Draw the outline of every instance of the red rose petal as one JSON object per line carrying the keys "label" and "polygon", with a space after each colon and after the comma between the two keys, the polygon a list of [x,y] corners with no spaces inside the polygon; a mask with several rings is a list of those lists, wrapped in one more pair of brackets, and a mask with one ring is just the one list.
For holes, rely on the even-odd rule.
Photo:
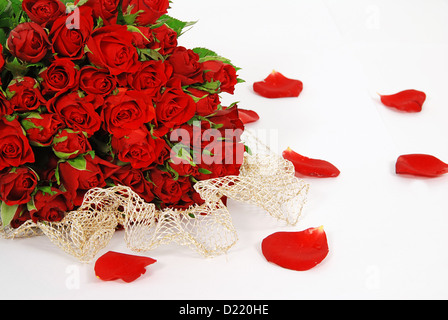
{"label": "red rose petal", "polygon": [[417,176],[432,177],[437,177],[446,173],[448,173],[448,165],[437,158],[431,155],[423,154],[408,154],[399,156],[396,162],[396,174],[408,174]]}
{"label": "red rose petal", "polygon": [[290,148],[287,148],[282,154],[284,159],[288,160],[292,162],[295,168],[296,174],[308,176],[324,178],[327,177],[337,177],[340,173],[339,169],[329,162],[324,160],[308,158],[297,153]]}
{"label": "red rose petal", "polygon": [[398,110],[406,112],[419,112],[422,110],[422,106],[426,98],[426,94],[421,91],[410,89],[412,90],[406,90],[390,95],[380,95],[382,103],[386,106],[398,109]]}
{"label": "red rose petal", "polygon": [[294,97],[298,97],[303,89],[303,84],[300,80],[290,79],[284,76],[279,72],[274,71],[263,81],[253,83],[253,90],[257,93],[264,97],[269,98]]}
{"label": "red rose petal", "polygon": [[132,255],[110,251],[97,259],[94,269],[96,276],[100,279],[106,281],[121,279],[126,282],[131,282],[135,280],[145,273],[146,271],[145,267],[156,262],[154,259],[147,257]]}
{"label": "red rose petal", "polygon": [[243,123],[244,124],[255,122],[258,120],[259,120],[259,116],[255,111],[251,110],[243,109],[239,108],[238,111],[239,117],[240,119]]}
{"label": "red rose petal", "polygon": [[272,262],[284,268],[300,271],[309,270],[324,260],[329,251],[326,234],[322,226],[317,228],[311,228],[297,232],[277,232],[265,238],[262,242],[262,252],[268,262]]}

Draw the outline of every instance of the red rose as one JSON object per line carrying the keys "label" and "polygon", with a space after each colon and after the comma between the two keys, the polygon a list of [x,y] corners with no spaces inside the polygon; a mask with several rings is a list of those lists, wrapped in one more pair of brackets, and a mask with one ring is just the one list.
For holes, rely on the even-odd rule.
{"label": "red rose", "polygon": [[178,83],[166,88],[156,103],[156,117],[159,124],[166,128],[172,128],[177,125],[183,124],[192,118],[196,111],[196,105],[193,99],[183,91],[180,85],[180,80]]}
{"label": "red rose", "polygon": [[235,86],[237,83],[237,78],[236,69],[232,65],[216,60],[211,60],[203,62],[203,69],[205,73],[205,80],[209,82],[216,81],[220,81],[220,87],[221,91],[226,92],[232,94],[234,93]]}
{"label": "red rose", "polygon": [[151,202],[154,198],[151,188],[152,184],[147,180],[145,178],[142,170],[134,169],[130,165],[126,165],[121,167],[110,177],[113,182],[118,185],[123,185],[129,187],[147,202]]}
{"label": "red rose", "polygon": [[10,99],[10,103],[14,111],[22,112],[26,112],[30,111],[35,110],[41,105],[45,105],[46,101],[42,96],[40,91],[38,82],[34,78],[28,77],[15,78],[17,79],[12,80],[8,86],[8,91],[13,95]]}
{"label": "red rose", "polygon": [[[93,15],[95,19],[101,18],[105,25],[114,24],[116,23],[118,14],[118,8],[119,0],[89,0],[82,6],[87,6],[93,9]],[[76,0],[75,3],[76,4],[81,0]]]}
{"label": "red rose", "polygon": [[85,66],[80,70],[79,83],[81,90],[88,94],[97,95],[104,97],[112,93],[112,92],[116,87],[117,83],[115,78],[109,74],[107,70],[98,69],[92,66]]}
{"label": "red rose", "polygon": [[22,5],[23,10],[27,13],[28,17],[34,22],[44,27],[49,26],[55,19],[64,14],[66,9],[64,4],[58,0],[23,0]]}
{"label": "red rose", "polygon": [[53,139],[52,148],[56,156],[62,159],[72,159],[77,157],[92,150],[90,143],[87,138],[86,134],[80,131],[74,131],[70,129],[63,129],[56,134]]}
{"label": "red rose", "polygon": [[177,46],[178,42],[177,40],[178,36],[174,30],[163,24],[162,26],[152,29],[155,40],[150,46],[151,49],[156,50],[162,55],[167,55],[172,53]]}
{"label": "red rose", "polygon": [[67,200],[65,192],[53,187],[45,187],[45,190],[39,190],[34,196],[34,208],[30,210],[30,214],[31,218],[35,223],[39,221],[57,222],[62,220],[67,212],[73,209],[73,205]]}
{"label": "red rose", "polygon": [[52,152],[48,152],[48,149],[44,148],[36,148],[36,162],[34,167],[41,181],[45,181],[50,183],[55,186],[58,182],[57,171],[58,162],[61,160]]}
{"label": "red rose", "polygon": [[136,71],[138,67],[138,56],[136,48],[132,44],[132,33],[128,31],[126,26],[122,25],[111,25],[96,29],[90,38],[87,42],[88,50],[87,57],[93,65],[109,70],[110,74],[114,75],[118,75],[124,72],[132,73]]}
{"label": "red rose", "polygon": [[67,197],[72,201],[75,206],[78,206],[82,204],[83,198],[86,192],[92,188],[99,187],[101,188],[106,186],[106,180],[114,171],[119,169],[119,167],[107,161],[103,160],[97,156],[92,157],[89,153],[87,155],[78,157],[74,159],[70,159],[64,162],[59,163],[58,168],[61,183],[67,191]]}
{"label": "red rose", "polygon": [[137,72],[128,75],[128,79],[129,85],[133,88],[137,90],[144,90],[146,94],[152,97],[158,96],[162,87],[166,85],[172,74],[172,66],[162,61],[153,60],[142,62]]}
{"label": "red rose", "polygon": [[101,114],[104,121],[103,123],[106,130],[118,138],[128,134],[131,130],[139,129],[142,125],[151,121],[155,116],[154,108],[150,99],[139,91],[129,90],[123,88],[115,95],[111,95],[106,98]]}
{"label": "red rose", "polygon": [[38,178],[34,171],[27,167],[19,167],[10,169],[9,169],[0,173],[0,200],[6,204],[10,206],[21,204],[25,204],[31,200],[31,195],[34,191],[37,185]]}
{"label": "red rose", "polygon": [[160,16],[167,13],[167,9],[169,8],[169,0],[123,0],[122,7],[123,13],[133,14],[138,13],[136,21],[137,24],[143,26],[153,24],[158,20]]}
{"label": "red rose", "polygon": [[7,167],[18,167],[27,163],[33,163],[35,160],[34,154],[19,122],[15,119],[9,120],[3,116],[0,120],[0,170]]}
{"label": "red rose", "polygon": [[180,46],[176,47],[166,62],[173,66],[173,76],[180,79],[182,86],[190,85],[196,83],[200,83],[204,82],[203,77],[202,65],[199,61],[199,55],[192,50]]}
{"label": "red rose", "polygon": [[197,114],[201,116],[208,116],[216,112],[218,107],[220,104],[220,98],[218,94],[211,94],[205,91],[204,91],[189,87],[188,91],[193,96],[196,103]]}
{"label": "red rose", "polygon": [[58,132],[59,128],[60,129],[66,126],[57,114],[51,113],[40,113],[34,112],[29,114],[21,120],[21,126],[25,129],[27,137],[31,145],[38,146],[50,146],[53,140],[54,135]]}
{"label": "red rose", "polygon": [[181,176],[191,176],[195,177],[198,176],[199,172],[198,170],[198,166],[194,165],[194,167],[188,160],[188,162],[181,158],[178,158],[176,154],[171,156],[171,161],[169,162],[169,166]]}
{"label": "red rose", "polygon": [[118,157],[119,160],[125,162],[129,162],[133,168],[138,169],[146,168],[153,164],[158,158],[165,144],[162,139],[152,137],[148,130],[144,127],[132,131],[127,135],[119,138],[112,136],[111,146],[113,151]]}
{"label": "red rose", "polygon": [[[86,6],[79,7],[73,12],[71,14],[62,16],[56,19],[53,24],[49,34],[52,41],[52,50],[55,55],[55,58],[68,58],[72,60],[82,59],[84,52],[84,48],[87,40],[92,32],[94,24],[92,14],[92,9]],[[69,24],[73,22],[73,26]],[[75,25],[78,23],[79,21],[79,25]]]}
{"label": "red rose", "polygon": [[13,229],[17,229],[27,221],[31,219],[31,217],[26,205],[19,205],[17,208],[14,216],[10,223],[10,225]]}
{"label": "red rose", "polygon": [[66,58],[62,58],[56,60],[49,66],[41,71],[39,75],[42,79],[41,83],[43,88],[42,94],[47,95],[58,95],[64,92],[69,91],[76,91],[78,86],[78,76],[77,69],[72,61]]}
{"label": "red rose", "polygon": [[57,113],[67,126],[73,130],[86,132],[89,137],[95,133],[101,126],[101,119],[98,113],[96,112],[91,100],[87,97],[81,98],[77,92],[73,92],[61,96],[54,100],[53,104],[48,105],[49,111]]}
{"label": "red rose", "polygon": [[154,42],[154,38],[151,27],[147,27],[137,26],[135,27],[138,29],[138,33],[137,31],[133,31],[132,34],[133,38],[132,42],[135,47],[142,49],[147,48]]}
{"label": "red rose", "polygon": [[39,25],[33,22],[27,22],[20,24],[10,32],[7,42],[7,48],[11,53],[14,56],[24,61],[32,63],[36,63],[43,59],[47,53],[50,43],[46,31]]}
{"label": "red rose", "polygon": [[13,113],[14,111],[9,101],[7,100],[2,91],[0,91],[0,117],[2,117],[4,115],[9,115]]}
{"label": "red rose", "polygon": [[[3,47],[0,43],[0,72],[3,69],[5,61],[3,55]],[[0,86],[1,84],[1,78],[0,80]]]}
{"label": "red rose", "polygon": [[225,108],[216,112],[213,116],[208,119],[213,123],[221,125],[219,129],[224,130],[229,129],[237,131],[239,136],[241,135],[244,129],[244,125],[240,118],[239,118],[237,105],[232,106],[234,107],[229,108]]}
{"label": "red rose", "polygon": [[161,207],[163,208],[174,205],[178,204],[187,194],[191,189],[191,183],[188,177],[178,177],[178,179],[174,179],[172,175],[168,172],[157,169],[154,169],[149,172],[149,178],[153,185],[153,192],[156,197],[161,201]]}

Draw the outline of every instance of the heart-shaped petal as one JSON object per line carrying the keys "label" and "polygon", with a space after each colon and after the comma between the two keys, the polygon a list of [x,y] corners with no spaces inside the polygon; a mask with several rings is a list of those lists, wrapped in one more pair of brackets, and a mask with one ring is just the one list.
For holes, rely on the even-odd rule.
{"label": "heart-shaped petal", "polygon": [[265,238],[262,242],[262,253],[268,261],[276,264],[284,268],[299,271],[303,271],[311,269],[324,260],[329,251],[326,234],[322,226],[317,228],[310,228],[302,231],[294,232],[277,232]]}
{"label": "heart-shaped petal", "polygon": [[288,147],[282,154],[283,158],[292,162],[295,168],[296,174],[301,175],[324,178],[327,177],[337,177],[340,173],[339,169],[329,162],[325,160],[308,158],[299,154]]}
{"label": "heart-shaped petal", "polygon": [[435,157],[431,155],[425,154],[408,154],[399,156],[396,162],[396,174],[408,174],[417,176],[430,177],[437,177],[444,174],[448,173],[448,164]]}
{"label": "heart-shaped petal", "polygon": [[280,72],[272,71],[270,75],[262,81],[256,82],[253,85],[253,90],[260,95],[267,98],[297,97],[299,96],[303,88],[303,84],[300,80],[290,79],[284,76]]}
{"label": "heart-shaped petal", "polygon": [[239,117],[243,123],[244,124],[255,122],[259,120],[259,116],[255,111],[251,110],[243,109],[240,108],[239,107],[238,112]]}
{"label": "heart-shaped petal", "polygon": [[406,90],[390,95],[380,95],[381,101],[384,105],[390,107],[406,112],[419,112],[422,110],[422,106],[426,99],[426,95],[424,92],[412,89]]}
{"label": "heart-shaped petal", "polygon": [[107,281],[121,279],[127,283],[134,281],[147,271],[145,267],[156,262],[156,260],[148,257],[132,255],[111,251],[109,251],[96,260],[94,269],[97,277],[102,280]]}

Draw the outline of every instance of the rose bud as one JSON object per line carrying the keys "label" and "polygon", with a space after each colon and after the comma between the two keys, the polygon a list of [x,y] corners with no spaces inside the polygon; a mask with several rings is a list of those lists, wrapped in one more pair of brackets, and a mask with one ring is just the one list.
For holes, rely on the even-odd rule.
{"label": "rose bud", "polygon": [[65,125],[58,115],[51,113],[41,113],[33,112],[28,114],[25,118],[21,120],[21,126],[25,129],[27,137],[31,145],[36,146],[50,146],[53,140],[54,135],[58,132],[58,130],[63,128]]}
{"label": "rose bud", "polygon": [[130,165],[126,165],[119,168],[110,178],[115,184],[120,185],[128,186],[141,197],[146,201],[150,202],[154,199],[154,195],[152,194],[151,189],[152,183],[145,179],[144,174],[142,170],[132,168]]}
{"label": "rose bud", "polygon": [[[5,62],[3,55],[3,47],[0,43],[0,72],[3,69]],[[1,84],[1,78],[0,80],[0,86]]]}
{"label": "rose bud", "polygon": [[64,14],[66,9],[64,4],[58,0],[23,0],[22,5],[23,10],[27,13],[28,17],[34,22],[44,27],[49,26],[55,19]]}
{"label": "rose bud", "polygon": [[14,56],[24,61],[31,63],[36,63],[43,59],[47,53],[50,43],[46,31],[39,25],[33,22],[25,22],[27,23],[22,23],[12,30],[7,41],[7,48],[11,53]]}
{"label": "rose bud", "polygon": [[178,36],[174,30],[163,24],[162,26],[152,29],[155,40],[150,46],[150,49],[156,50],[162,55],[167,55],[172,53],[178,44],[177,38]]}
{"label": "rose bud", "polygon": [[11,228],[16,229],[20,227],[22,225],[27,221],[31,219],[30,213],[27,209],[27,204],[22,204],[24,205],[18,205],[18,206],[14,215],[10,223]]}
{"label": "rose bud", "polygon": [[107,26],[101,27],[95,30],[87,42],[88,51],[87,56],[90,62],[94,65],[108,70],[113,75],[118,75],[124,72],[135,72],[138,67],[138,56],[136,48],[132,44],[132,35],[130,31],[128,31],[126,26],[120,25],[111,25]]}
{"label": "rose bud", "polygon": [[31,199],[31,195],[34,191],[37,185],[38,178],[35,172],[31,169],[27,167],[18,167],[9,169],[0,173],[0,200],[9,206],[28,203]]}
{"label": "rose bud", "polygon": [[7,89],[11,96],[10,103],[14,111],[22,112],[26,112],[30,111],[35,110],[41,106],[46,104],[46,100],[42,96],[40,91],[38,82],[34,78],[28,77],[22,77],[14,79],[10,83]]}
{"label": "rose bud", "polygon": [[176,80],[171,86],[167,87],[156,104],[156,117],[158,122],[166,128],[172,128],[177,125],[183,124],[192,118],[196,111],[196,105],[192,97],[184,92],[180,85],[180,80],[176,79]]}
{"label": "rose bud", "polygon": [[117,155],[119,160],[125,162],[129,162],[132,167],[136,169],[140,169],[148,167],[155,162],[156,162],[165,146],[164,140],[160,138],[154,138],[145,127],[140,128],[130,132],[125,136],[118,138],[116,136],[112,136],[111,145],[113,152]]}
{"label": "rose bud", "polygon": [[138,14],[136,20],[136,24],[141,26],[145,26],[153,24],[164,14],[166,14],[169,7],[169,0],[143,0],[145,1],[137,0],[123,0],[122,5],[122,10],[124,14]]}
{"label": "rose bud", "polygon": [[1,90],[0,92],[0,116],[13,114],[12,113],[14,112],[10,103],[6,98],[2,92]]}
{"label": "rose bud", "polygon": [[191,190],[191,183],[188,177],[178,177],[178,179],[174,179],[172,175],[168,172],[156,169],[150,171],[149,175],[149,179],[153,182],[153,192],[156,197],[162,201],[162,207],[177,204],[187,192]]}
{"label": "rose bud", "polygon": [[[49,33],[52,40],[52,51],[56,58],[68,58],[72,60],[82,59],[84,55],[84,48],[87,40],[92,32],[94,24],[92,13],[92,9],[86,6],[82,6],[69,15],[63,15],[55,20]],[[80,24],[69,29],[66,24],[72,20]],[[77,13],[78,17],[73,16]]]}
{"label": "rose bud", "polygon": [[58,164],[58,168],[60,180],[61,183],[67,191],[67,196],[76,207],[82,204],[85,193],[89,190],[96,187],[102,188],[106,186],[106,179],[117,170],[119,169],[119,167],[107,161],[103,160],[97,156],[93,156],[89,152],[88,154],[80,156],[74,159],[69,159]]}
{"label": "rose bud", "polygon": [[101,119],[99,115],[95,110],[95,108],[89,96],[85,97],[80,97],[78,92],[72,92],[60,96],[53,100],[47,105],[48,111],[58,114],[67,126],[68,127],[74,130],[86,132],[90,138],[101,126]]}
{"label": "rose bud", "polygon": [[86,153],[92,150],[92,148],[90,144],[86,134],[80,131],[76,131],[67,128],[62,130],[56,134],[53,140],[52,148],[56,156],[62,159],[70,159],[75,158],[82,154]]}
{"label": "rose bud", "polygon": [[[89,0],[82,5],[92,8],[93,12],[93,15],[95,19],[101,18],[104,24],[105,25],[116,24],[117,19],[118,15],[118,10],[119,0]],[[78,4],[81,0],[76,0],[74,5]]]}
{"label": "rose bud", "polygon": [[192,50],[180,46],[175,48],[173,52],[167,60],[167,61],[173,68],[173,76],[180,79],[182,86],[190,85],[197,83],[201,83],[204,81],[203,76],[202,65],[199,61],[199,55]]}
{"label": "rose bud", "polygon": [[34,196],[34,208],[30,209],[31,218],[35,223],[39,221],[57,222],[62,220],[67,212],[74,208],[73,206],[66,196],[66,192],[62,192],[62,191],[56,188],[47,186],[49,187],[41,187]]}
{"label": "rose bud", "polygon": [[0,118],[0,170],[7,167],[18,167],[27,163],[34,163],[35,159],[33,151],[25,135],[24,130],[16,119],[9,120],[4,117]]}
{"label": "rose bud", "polygon": [[106,70],[99,69],[92,66],[85,66],[80,70],[79,74],[79,81],[80,89],[88,94],[97,95],[104,97],[112,93],[112,91],[117,87],[117,82],[115,78],[109,74],[110,73]]}
{"label": "rose bud", "polygon": [[145,94],[152,97],[159,97],[161,89],[168,81],[171,77],[173,70],[172,66],[168,64],[161,61],[153,60],[142,62],[137,72],[128,75],[128,81],[131,87],[137,90],[144,90]]}
{"label": "rose bud", "polygon": [[220,91],[225,92],[232,94],[234,93],[235,86],[237,83],[237,78],[236,69],[232,65],[216,60],[211,60],[203,62],[203,66],[205,81],[209,82],[216,81],[220,81]]}
{"label": "rose bud", "polygon": [[218,107],[220,104],[220,98],[218,94],[211,94],[205,91],[200,90],[193,88],[187,88],[196,103],[197,114],[201,116],[208,116],[216,112]]}
{"label": "rose bud", "polygon": [[41,83],[43,88],[42,94],[47,95],[47,94],[51,95],[58,94],[69,91],[76,91],[78,84],[77,69],[74,63],[70,60],[66,58],[62,58],[56,60],[49,66],[41,71],[39,75],[42,79]]}
{"label": "rose bud", "polygon": [[144,124],[149,122],[155,118],[155,111],[151,100],[146,97],[139,91],[120,89],[116,95],[111,95],[106,98],[101,114],[104,126],[107,131],[117,137],[121,137],[133,130],[138,129]]}

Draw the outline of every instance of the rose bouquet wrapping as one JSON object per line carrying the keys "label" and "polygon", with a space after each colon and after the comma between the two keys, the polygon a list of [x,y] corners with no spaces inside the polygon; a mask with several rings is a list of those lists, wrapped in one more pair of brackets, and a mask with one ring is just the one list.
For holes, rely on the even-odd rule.
{"label": "rose bouquet wrapping", "polygon": [[[167,0],[77,0],[73,2],[61,0],[1,0],[0,5],[0,63],[1,79],[0,102],[0,181],[1,225],[2,231],[19,229],[24,225],[39,226],[48,235],[48,228],[61,228],[59,222],[69,224],[72,229],[77,223],[65,222],[68,214],[82,208],[86,195],[92,190],[123,186],[135,193],[155,210],[166,210],[174,212],[170,219],[183,210],[193,219],[197,216],[187,210],[206,204],[202,181],[215,181],[215,187],[224,185],[220,178],[239,175],[247,148],[241,138],[245,127],[238,115],[238,105],[222,106],[220,93],[234,94],[235,84],[242,81],[237,75],[238,69],[229,60],[205,48],[188,49],[178,44],[178,37],[193,23],[180,21],[166,14],[171,3]],[[111,222],[109,229],[125,224],[129,227],[136,225],[136,218],[130,219],[123,212],[140,213],[144,210],[119,205],[113,208],[127,219]],[[88,210],[103,210],[107,205],[94,203]],[[83,228],[82,236],[89,237],[96,233]],[[152,223],[168,221],[158,214]],[[66,232],[76,244],[75,231]],[[94,213],[89,224],[93,223],[101,215]],[[121,197],[130,198],[129,194],[121,192]],[[233,179],[227,186],[231,187],[237,183]],[[208,209],[213,210],[217,206],[208,204]],[[218,196],[228,195],[224,190]],[[202,216],[208,210],[200,210]]]}

